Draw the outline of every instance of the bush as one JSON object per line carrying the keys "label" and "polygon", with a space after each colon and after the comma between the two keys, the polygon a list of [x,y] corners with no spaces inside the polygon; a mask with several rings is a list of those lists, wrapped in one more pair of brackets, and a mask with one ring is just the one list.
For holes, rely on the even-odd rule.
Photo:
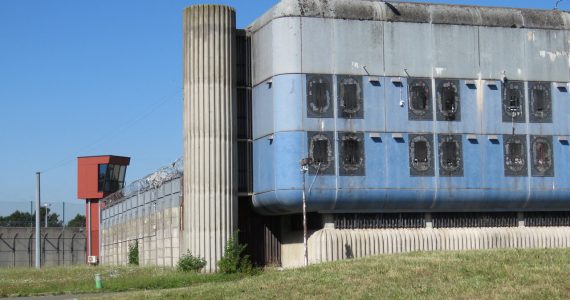
{"label": "bush", "polygon": [[130,265],[134,265],[138,266],[139,264],[139,259],[138,242],[136,239],[135,241],[129,244],[128,257],[128,264]]}
{"label": "bush", "polygon": [[241,273],[252,274],[254,271],[249,255],[245,255],[244,252],[247,245],[242,245],[238,243],[238,235],[239,231],[236,231],[230,238],[227,243],[225,248],[224,255],[218,263],[218,265],[220,272],[228,274],[235,273]]}
{"label": "bush", "polygon": [[197,272],[201,270],[202,268],[206,266],[206,260],[203,258],[198,257],[194,256],[188,249],[187,253],[181,256],[177,264],[177,268],[178,270],[186,272],[191,271]]}

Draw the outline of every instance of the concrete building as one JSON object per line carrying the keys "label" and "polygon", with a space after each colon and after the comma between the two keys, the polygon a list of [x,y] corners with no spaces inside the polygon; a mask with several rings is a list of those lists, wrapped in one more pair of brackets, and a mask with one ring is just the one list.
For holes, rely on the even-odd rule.
{"label": "concrete building", "polygon": [[[187,250],[208,260],[207,271],[214,271],[229,237],[237,227],[257,263],[290,267],[303,265],[303,200],[305,196],[308,221],[308,259],[310,263],[385,253],[516,247],[568,247],[570,240],[570,168],[565,167],[570,155],[570,92],[570,16],[567,12],[380,1],[316,0],[283,0],[244,30],[235,29],[235,11],[227,6],[203,5],[189,7],[184,13],[184,128],[185,148],[183,177],[168,180],[170,187],[150,186],[137,190],[137,200],[124,196],[110,196],[102,218],[102,262],[125,263],[124,243],[148,241],[148,264],[174,265],[177,255]],[[136,209],[145,213],[124,218]],[[170,204],[159,204],[165,196]]]}

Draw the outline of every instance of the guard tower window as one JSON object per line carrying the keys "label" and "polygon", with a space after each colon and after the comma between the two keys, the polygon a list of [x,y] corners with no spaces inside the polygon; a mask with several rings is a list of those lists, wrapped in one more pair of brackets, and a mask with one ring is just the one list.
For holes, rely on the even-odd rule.
{"label": "guard tower window", "polygon": [[437,88],[437,92],[438,116],[437,120],[442,121],[451,121],[460,120],[459,110],[460,102],[459,96],[458,81],[454,80],[439,80],[436,82]]}
{"label": "guard tower window", "polygon": [[107,170],[107,164],[101,164],[100,166],[99,164],[98,182],[98,191],[103,191],[103,187],[104,187]]}
{"label": "guard tower window", "polygon": [[553,167],[552,140],[552,137],[534,136],[532,145],[533,163],[533,176],[554,176]]}
{"label": "guard tower window", "polygon": [[345,118],[363,118],[362,82],[361,77],[349,76],[338,76],[338,108],[340,117]]}
{"label": "guard tower window", "polygon": [[364,176],[364,155],[363,134],[359,133],[340,133],[340,163],[340,175],[353,175]]}
{"label": "guard tower window", "polygon": [[508,81],[503,84],[503,122],[525,122],[524,111],[524,83],[522,82]]}
{"label": "guard tower window", "polygon": [[432,120],[431,107],[430,103],[431,99],[430,85],[430,81],[427,79],[411,79],[408,86],[409,106],[409,111],[408,115],[410,120]]}
{"label": "guard tower window", "polygon": [[125,176],[126,166],[123,166],[111,164],[99,164],[98,187],[98,192],[113,192],[118,190],[124,187],[124,180]]}
{"label": "guard tower window", "polygon": [[551,106],[552,102],[551,98],[550,83],[544,82],[529,82],[530,105],[531,109],[530,120],[531,122],[540,123],[548,123],[552,122],[552,110]]}
{"label": "guard tower window", "polygon": [[320,175],[334,175],[334,148],[331,141],[332,141],[334,136],[332,132],[308,132],[308,140],[309,150],[308,148],[309,157],[313,159],[309,169],[309,173],[313,175],[318,173]]}
{"label": "guard tower window", "polygon": [[307,75],[307,116],[311,118],[329,118],[333,117],[333,111],[331,103],[331,77],[327,75]]}
{"label": "guard tower window", "polygon": [[457,135],[440,135],[440,176],[463,176],[461,136]]}
{"label": "guard tower window", "polygon": [[432,146],[433,136],[429,135],[416,135],[410,134],[410,176],[433,176],[432,156]]}
{"label": "guard tower window", "polygon": [[504,137],[504,148],[505,156],[504,154],[505,168],[505,176],[527,176],[526,145],[526,140],[525,136],[510,135]]}

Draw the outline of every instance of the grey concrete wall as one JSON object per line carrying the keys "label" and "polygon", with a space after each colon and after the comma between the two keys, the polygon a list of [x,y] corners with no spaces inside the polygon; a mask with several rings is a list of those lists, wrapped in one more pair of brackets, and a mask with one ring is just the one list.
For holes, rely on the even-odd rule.
{"label": "grey concrete wall", "polygon": [[101,263],[108,265],[126,265],[128,261],[128,248],[133,243],[138,243],[140,265],[175,266],[180,256],[180,227],[181,177],[166,182],[158,187],[145,190],[125,198],[113,201],[113,205],[102,209],[101,230]]}
{"label": "grey concrete wall", "polygon": [[216,264],[222,257],[226,243],[237,227],[237,156],[236,61],[236,42],[235,11],[230,7],[219,5],[195,5],[184,10],[184,62],[183,66],[184,74],[184,187],[185,209],[184,213],[185,235],[184,249],[188,249],[194,254],[205,258],[208,263],[204,271],[211,272],[216,271]]}
{"label": "grey concrete wall", "polygon": [[[479,9],[483,15],[479,17],[489,21],[466,22],[462,16],[455,23],[435,19],[410,19],[406,21],[392,21],[383,17],[371,17],[368,21],[333,10],[331,17],[322,17],[316,14],[306,18],[307,13],[287,13],[280,17],[262,19],[251,27],[252,41],[253,84],[256,85],[273,76],[294,73],[339,74],[414,77],[476,79],[501,79],[503,75],[512,80],[570,82],[569,63],[570,54],[569,32],[562,20],[567,18],[569,14],[556,12],[541,12],[544,23],[541,28],[530,28],[524,24],[531,19],[513,20],[514,29],[504,24],[486,26],[492,22],[499,22],[507,17],[519,17],[523,15],[517,10],[507,9],[498,16],[491,10]],[[337,8],[343,3],[353,8],[372,6],[381,14],[386,11],[383,4],[366,1],[354,1],[334,0],[330,4]],[[438,6],[421,5],[417,11],[402,10],[402,18],[417,12],[429,13],[442,8]],[[457,14],[472,14],[473,9],[445,5],[444,9],[451,9]],[[548,21],[557,16],[561,26],[547,26]],[[316,10],[325,14],[330,10],[321,8]],[[439,17],[445,17],[444,10]],[[320,3],[328,2],[313,0]]]}
{"label": "grey concrete wall", "polygon": [[[42,266],[56,266],[86,264],[86,240],[83,228],[77,228],[49,227],[47,228],[41,228],[41,252],[40,256]],[[31,267],[35,266],[35,229],[31,227],[24,228],[8,227],[0,227],[0,267]]]}

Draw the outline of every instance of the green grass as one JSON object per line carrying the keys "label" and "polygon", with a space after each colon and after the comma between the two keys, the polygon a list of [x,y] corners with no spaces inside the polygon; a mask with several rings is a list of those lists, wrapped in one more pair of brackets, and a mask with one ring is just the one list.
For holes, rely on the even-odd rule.
{"label": "green grass", "polygon": [[48,269],[38,272],[22,269],[0,269],[0,295],[21,294],[94,292],[93,274],[101,272],[105,279],[105,291],[115,291],[132,290],[126,293],[108,294],[103,298],[150,299],[175,299],[186,298],[209,299],[231,298],[254,299],[278,299],[320,298],[344,299],[348,298],[367,299],[563,299],[570,298],[570,249],[552,250],[497,250],[462,252],[415,253],[396,255],[387,255],[369,258],[316,265],[303,269],[281,271],[267,270],[255,276],[243,277],[238,276],[186,274],[169,269],[130,268],[60,268]]}
{"label": "green grass", "polygon": [[[50,267],[39,270],[28,268],[0,268],[0,297],[67,294],[95,293],[100,292],[115,292],[133,290],[160,289],[190,286],[206,282],[218,282],[239,279],[241,275],[203,274],[179,272],[171,268],[133,267],[113,267],[101,266],[97,267],[80,266],[76,267]],[[95,274],[101,274],[103,278],[103,290],[95,290]]]}

